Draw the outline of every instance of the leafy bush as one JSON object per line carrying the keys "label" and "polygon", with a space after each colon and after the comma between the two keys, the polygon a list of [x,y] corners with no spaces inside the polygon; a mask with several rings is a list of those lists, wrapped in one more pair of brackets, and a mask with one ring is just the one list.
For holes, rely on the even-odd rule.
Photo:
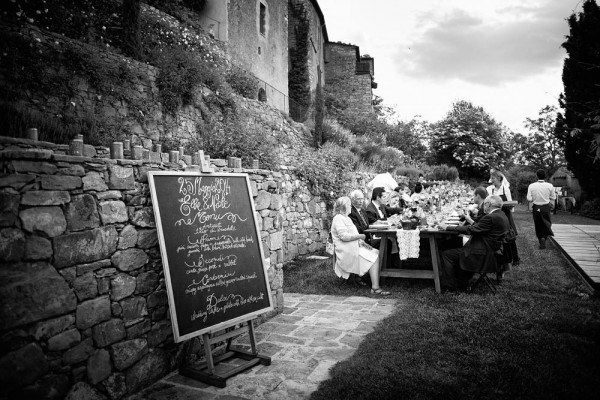
{"label": "leafy bush", "polygon": [[459,178],[458,170],[454,167],[450,167],[445,164],[439,165],[427,166],[423,168],[425,173],[425,178],[428,180],[444,180],[453,181]]}
{"label": "leafy bush", "polygon": [[238,68],[233,68],[229,70],[225,78],[233,90],[235,92],[244,97],[257,100],[257,96],[259,87],[259,80],[252,75],[248,72],[242,69]]}
{"label": "leafy bush", "polygon": [[529,167],[519,166],[515,166],[506,172],[506,177],[509,181],[511,185],[511,193],[514,198],[520,201],[525,201],[529,185],[532,183],[537,181],[537,177],[534,171],[532,171]]}
{"label": "leafy bush", "polygon": [[600,220],[600,198],[596,198],[590,201],[585,201],[582,205],[580,210],[580,214],[587,217],[594,219]]}
{"label": "leafy bush", "polygon": [[322,148],[315,150],[307,149],[298,162],[296,166],[296,170],[299,176],[304,178],[308,182],[313,194],[322,196],[322,197],[330,207],[333,201],[339,197],[347,194],[351,188],[347,185],[350,181],[347,176],[355,163],[355,157],[349,150],[332,143],[326,143]]}
{"label": "leafy bush", "polygon": [[423,174],[423,171],[417,168],[413,167],[400,167],[396,169],[396,174],[400,176],[406,176],[412,181],[418,180],[420,174]]}
{"label": "leafy bush", "polygon": [[329,142],[338,145],[342,147],[349,147],[355,140],[352,133],[348,130],[340,125],[336,120],[332,119],[325,119],[323,122],[323,143]]}

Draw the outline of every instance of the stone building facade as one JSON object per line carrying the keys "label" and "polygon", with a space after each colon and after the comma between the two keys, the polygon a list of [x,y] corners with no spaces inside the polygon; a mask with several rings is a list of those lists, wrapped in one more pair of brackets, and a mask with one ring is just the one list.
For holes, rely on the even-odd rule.
{"label": "stone building facade", "polygon": [[261,81],[261,87],[259,91],[259,99],[284,112],[288,112],[289,108],[287,67],[288,59],[288,17],[287,0],[208,0],[205,8],[200,15],[200,23],[203,28],[217,39],[226,43],[230,59],[233,64],[251,73]]}
{"label": "stone building facade", "polygon": [[374,81],[374,59],[371,57],[361,57],[359,47],[354,45],[341,43],[334,43],[330,42],[326,44],[326,53],[325,84],[334,90],[339,100],[345,101],[348,105],[347,109],[357,114],[367,114],[373,112],[373,89],[377,87]]}
{"label": "stone building facade", "polygon": [[[323,85],[325,81],[324,73],[325,55],[325,46],[329,39],[325,24],[325,19],[317,0],[289,0],[289,7],[297,9],[302,7],[306,12],[306,17],[309,22],[308,40],[309,44],[307,59],[309,82],[308,82],[313,98],[319,81],[319,74]],[[290,50],[294,49],[297,38],[298,32],[297,26],[299,21],[293,12],[289,12],[288,32],[289,46]]]}
{"label": "stone building facade", "polygon": [[[162,377],[182,361],[181,346],[174,345],[157,234],[147,179],[149,170],[183,170],[187,165],[166,162],[166,155],[152,154],[149,161],[107,159],[107,148],[85,146],[84,156],[68,156],[68,146],[4,137],[0,137],[0,348],[0,397],[7,394],[21,398],[43,398],[51,392],[61,399],[75,382],[84,382],[112,399],[119,399]],[[211,160],[219,171],[246,172],[249,176],[265,258],[269,260],[268,277],[277,313],[283,310],[283,263],[297,256],[323,249],[330,217],[323,201],[308,190],[306,183],[296,178],[293,171],[233,170],[223,167],[225,160]]]}

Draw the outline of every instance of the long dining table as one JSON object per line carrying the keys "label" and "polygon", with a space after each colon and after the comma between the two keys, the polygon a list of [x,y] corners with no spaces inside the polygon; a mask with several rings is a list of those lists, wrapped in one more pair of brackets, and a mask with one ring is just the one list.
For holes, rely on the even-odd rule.
{"label": "long dining table", "polygon": [[419,234],[421,238],[428,238],[431,254],[431,270],[398,268],[389,268],[388,255],[387,249],[390,244],[388,238],[391,237],[395,240],[398,229],[392,228],[386,229],[368,229],[364,231],[381,237],[379,252],[379,267],[380,277],[412,278],[415,279],[433,279],[436,292],[441,294],[440,273],[441,262],[437,240],[460,235],[455,231],[449,231],[433,229],[422,229]]}

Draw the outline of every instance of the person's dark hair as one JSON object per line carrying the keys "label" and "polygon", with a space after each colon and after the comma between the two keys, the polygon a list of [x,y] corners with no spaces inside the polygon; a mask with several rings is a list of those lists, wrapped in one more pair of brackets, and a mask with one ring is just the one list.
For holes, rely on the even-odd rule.
{"label": "person's dark hair", "polygon": [[480,198],[484,199],[488,196],[488,192],[487,191],[484,187],[480,186],[474,190],[474,194],[479,196]]}
{"label": "person's dark hair", "polygon": [[545,179],[546,175],[545,171],[541,169],[538,169],[536,173],[538,179],[541,180]]}
{"label": "person's dark hair", "polygon": [[414,192],[416,193],[420,193],[422,191],[423,187],[421,183],[419,182],[417,182],[414,188]]}
{"label": "person's dark hair", "polygon": [[382,187],[377,187],[375,188],[374,188],[372,193],[371,200],[375,200],[382,195],[385,191],[386,190]]}

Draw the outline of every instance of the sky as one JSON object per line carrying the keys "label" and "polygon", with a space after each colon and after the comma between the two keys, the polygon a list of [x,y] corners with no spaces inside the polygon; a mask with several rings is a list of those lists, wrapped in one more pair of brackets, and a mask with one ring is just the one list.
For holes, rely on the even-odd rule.
{"label": "sky", "polygon": [[582,12],[582,0],[317,0],[324,15],[329,41],[358,45],[361,54],[374,57],[376,88],[373,93],[383,98],[384,103],[394,108],[400,120],[407,121],[414,117],[431,122],[442,120],[457,100],[465,100],[481,107],[496,120],[515,132],[528,133],[523,123],[526,118],[535,118],[545,105],[558,105],[558,97],[563,90],[562,79],[562,68],[566,53],[561,46],[570,31],[566,19],[574,12]]}

